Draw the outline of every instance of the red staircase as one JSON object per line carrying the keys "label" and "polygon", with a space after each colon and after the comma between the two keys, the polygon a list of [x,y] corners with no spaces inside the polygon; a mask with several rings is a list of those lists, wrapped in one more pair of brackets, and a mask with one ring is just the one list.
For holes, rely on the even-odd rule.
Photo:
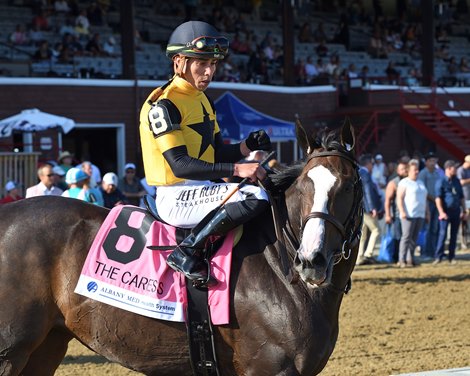
{"label": "red staircase", "polygon": [[449,117],[448,117],[440,110],[432,104],[406,104],[401,107],[400,118],[417,130],[423,135],[433,142],[439,145],[445,149],[459,161],[463,160],[466,155],[470,153],[470,131],[465,128]]}
{"label": "red staircase", "polygon": [[379,133],[378,112],[376,111],[369,115],[370,116],[364,124],[359,130],[356,137],[356,145],[357,143],[356,152],[357,155],[361,155],[365,153],[370,144],[377,145],[379,140]]}

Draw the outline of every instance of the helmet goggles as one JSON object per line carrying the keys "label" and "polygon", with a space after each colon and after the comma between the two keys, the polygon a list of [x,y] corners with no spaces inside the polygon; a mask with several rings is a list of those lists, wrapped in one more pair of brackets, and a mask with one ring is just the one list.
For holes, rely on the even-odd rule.
{"label": "helmet goggles", "polygon": [[200,36],[191,42],[186,45],[196,52],[209,53],[221,53],[225,55],[228,51],[229,43],[228,39],[224,37],[218,37]]}

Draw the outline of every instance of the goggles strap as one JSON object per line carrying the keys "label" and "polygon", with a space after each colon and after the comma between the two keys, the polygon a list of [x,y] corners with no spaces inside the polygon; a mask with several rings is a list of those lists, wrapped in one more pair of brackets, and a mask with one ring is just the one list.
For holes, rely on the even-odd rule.
{"label": "goggles strap", "polygon": [[183,64],[181,73],[183,78],[185,77],[186,70],[187,68],[187,64],[188,58],[185,56],[183,56]]}

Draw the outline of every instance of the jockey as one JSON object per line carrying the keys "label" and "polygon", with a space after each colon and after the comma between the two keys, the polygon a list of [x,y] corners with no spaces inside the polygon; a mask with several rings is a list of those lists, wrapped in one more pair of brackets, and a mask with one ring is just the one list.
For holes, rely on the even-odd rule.
{"label": "jockey", "polygon": [[214,104],[204,92],[212,80],[219,60],[223,59],[228,52],[228,40],[209,24],[198,21],[189,21],[178,26],[171,35],[165,54],[173,61],[174,75],[165,85],[154,90],[143,104],[140,115],[140,133],[145,174],[148,184],[156,187],[156,204],[160,217],[166,222],[174,226],[193,229],[190,235],[179,244],[168,257],[167,262],[170,267],[184,274],[189,280],[208,281],[208,266],[204,259],[204,251],[207,239],[212,235],[220,236],[239,225],[255,217],[268,207],[268,198],[263,190],[253,185],[246,185],[230,198],[223,207],[219,208],[223,200],[236,188],[236,184],[223,182],[222,178],[238,177],[247,178],[254,183],[265,178],[266,172],[257,162],[236,163],[255,150],[271,150],[270,137],[262,130],[250,133],[245,141],[232,145],[224,144],[216,117]]}

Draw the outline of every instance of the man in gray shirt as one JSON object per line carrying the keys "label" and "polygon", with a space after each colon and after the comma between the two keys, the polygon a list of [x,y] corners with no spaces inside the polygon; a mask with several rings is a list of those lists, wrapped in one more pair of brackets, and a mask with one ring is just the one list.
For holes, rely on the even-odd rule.
{"label": "man in gray shirt", "polygon": [[[470,205],[470,155],[467,155],[464,159],[463,163],[457,170],[457,176],[462,186],[465,200],[466,200],[466,205],[467,211],[469,211]],[[468,248],[469,245],[467,241],[468,233],[470,230],[468,227],[468,219],[461,220],[461,242],[462,248]]]}
{"label": "man in gray shirt", "polygon": [[439,229],[438,212],[435,202],[436,190],[435,192],[436,183],[441,179],[441,175],[438,171],[436,167],[438,159],[435,153],[429,152],[425,157],[425,167],[420,172],[418,176],[418,180],[422,180],[428,192],[427,198],[430,216],[429,222],[427,225],[426,239],[424,248],[421,252],[421,255],[433,259],[436,247]]}

